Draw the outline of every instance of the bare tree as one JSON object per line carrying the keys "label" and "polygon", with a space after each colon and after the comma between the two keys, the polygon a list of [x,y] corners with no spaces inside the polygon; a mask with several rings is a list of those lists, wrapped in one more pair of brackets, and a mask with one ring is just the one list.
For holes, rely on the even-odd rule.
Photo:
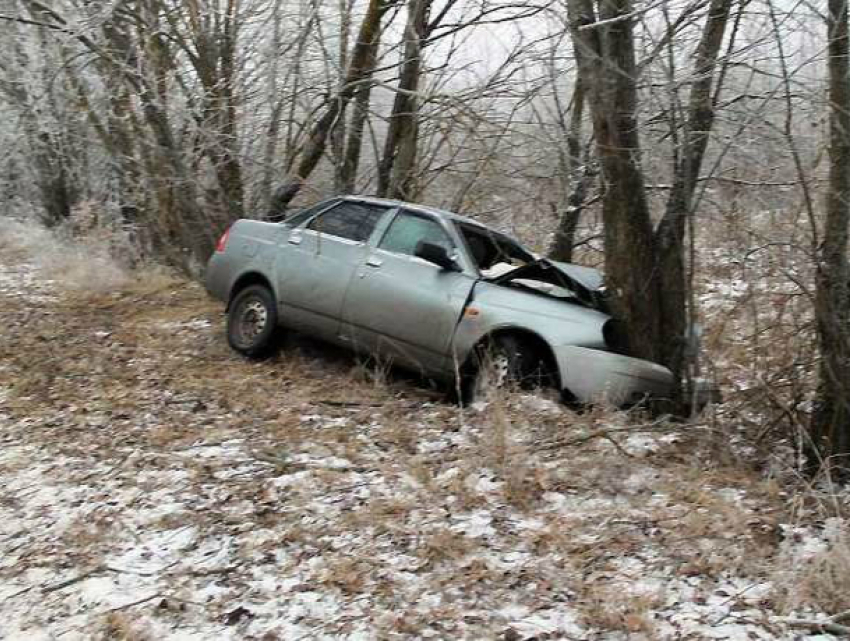
{"label": "bare tree", "polygon": [[691,202],[713,119],[712,89],[716,62],[722,44],[732,0],[712,0],[696,53],[695,73],[679,156],[674,173],[674,184],[665,214],[657,231],[653,229],[641,160],[641,149],[637,113],[639,102],[637,87],[638,69],[632,23],[636,15],[630,0],[568,0],[568,10],[580,80],[587,90],[598,156],[604,182],[603,211],[606,268],[615,315],[624,322],[630,351],[634,355],[666,364],[680,379],[687,321],[684,249],[685,219],[691,212]]}
{"label": "bare tree", "polygon": [[820,352],[820,379],[815,412],[811,424],[811,435],[815,448],[809,455],[814,470],[825,464],[839,468],[845,474],[850,473],[850,265],[848,261],[848,229],[850,225],[850,115],[850,35],[848,31],[848,8],[846,0],[829,0],[827,18],[830,122],[829,154],[830,162],[824,231],[818,254],[817,273],[816,317]]}
{"label": "bare tree", "polygon": [[559,175],[562,183],[562,191],[567,192],[562,209],[555,203],[550,204],[558,216],[558,222],[548,254],[553,260],[571,262],[580,218],[586,203],[588,192],[595,177],[591,155],[591,144],[585,144],[582,138],[583,122],[585,111],[585,92],[580,81],[574,86],[568,124],[562,109],[558,108],[558,125],[566,144],[559,145],[557,151]]}
{"label": "bare tree", "polygon": [[408,0],[408,18],[404,34],[404,50],[398,86],[390,119],[389,129],[385,141],[383,155],[378,166],[378,195],[411,200],[415,198],[413,180],[415,173],[419,119],[419,102],[417,94],[422,70],[422,51],[427,28],[431,0]]}
{"label": "bare tree", "polygon": [[368,81],[374,69],[374,43],[379,39],[381,18],[387,7],[383,0],[369,0],[367,10],[362,20],[344,81],[335,94],[331,96],[321,117],[317,119],[311,128],[308,138],[300,154],[300,158],[295,168],[275,191],[272,201],[270,216],[279,217],[284,214],[290,202],[299,192],[304,182],[313,171],[324,153],[331,132],[361,83]]}
{"label": "bare tree", "polygon": [[659,279],[661,298],[660,316],[661,334],[658,356],[676,375],[682,374],[688,329],[688,282],[685,251],[686,220],[693,212],[695,191],[715,116],[713,85],[718,56],[721,50],[733,0],[711,0],[701,38],[696,48],[692,83],[685,115],[684,129],[679,138],[679,147],[676,151],[672,187],[668,198],[664,215],[655,233],[656,265],[654,273]]}

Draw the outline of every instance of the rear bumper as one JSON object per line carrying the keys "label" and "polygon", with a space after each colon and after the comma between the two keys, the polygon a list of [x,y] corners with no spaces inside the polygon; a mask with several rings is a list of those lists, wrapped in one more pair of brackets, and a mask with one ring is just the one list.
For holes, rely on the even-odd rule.
{"label": "rear bumper", "polygon": [[204,284],[207,291],[211,296],[226,303],[230,294],[232,268],[229,264],[230,261],[224,253],[215,253],[209,260],[204,276]]}
{"label": "rear bumper", "polygon": [[584,403],[601,402],[619,406],[630,404],[646,397],[657,398],[668,398],[674,387],[674,379],[671,371],[660,365],[644,360],[624,356],[600,350],[574,346],[562,346],[555,350],[562,387]]}

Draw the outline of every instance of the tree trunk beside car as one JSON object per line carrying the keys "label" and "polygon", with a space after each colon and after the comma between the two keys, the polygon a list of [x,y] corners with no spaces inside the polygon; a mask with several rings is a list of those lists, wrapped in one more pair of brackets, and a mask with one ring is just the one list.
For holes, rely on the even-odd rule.
{"label": "tree trunk beside car", "polygon": [[672,189],[663,219],[657,229],[653,228],[642,166],[638,117],[637,66],[632,23],[635,19],[631,0],[569,0],[567,7],[580,80],[587,94],[604,186],[602,207],[607,280],[615,316],[624,321],[631,354],[666,365],[681,384],[685,370],[684,356],[688,323],[687,294],[688,285],[684,251],[687,217],[693,214],[693,197],[713,119],[712,89],[716,64],[733,0],[711,0],[697,53],[684,133],[678,150]]}
{"label": "tree trunk beside car", "polygon": [[850,75],[848,29],[848,9],[846,0],[829,0],[827,18],[830,121],[829,148],[830,167],[826,200],[826,217],[822,240],[818,249],[816,278],[817,282],[815,313],[820,353],[819,382],[815,411],[811,423],[812,446],[809,450],[810,469],[814,472],[825,467],[839,470],[842,475],[850,475],[850,265],[848,261],[848,229],[850,225],[850,115]]}

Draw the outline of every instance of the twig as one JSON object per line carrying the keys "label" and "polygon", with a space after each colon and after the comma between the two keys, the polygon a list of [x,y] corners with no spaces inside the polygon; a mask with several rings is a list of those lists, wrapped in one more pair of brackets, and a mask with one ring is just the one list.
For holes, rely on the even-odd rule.
{"label": "twig", "polygon": [[289,473],[305,469],[305,465],[288,460],[285,456],[281,456],[260,451],[252,451],[251,456],[257,461],[271,465],[280,473]]}
{"label": "twig", "polygon": [[606,527],[613,525],[629,525],[637,527],[657,526],[658,524],[669,521],[679,521],[695,511],[697,507],[691,507],[682,513],[665,517],[661,517],[655,518],[647,517],[639,519],[612,519],[604,521],[603,525]]}
{"label": "twig", "polygon": [[126,609],[149,602],[155,599],[160,597],[165,598],[161,593],[157,592],[152,595],[136,601],[112,608],[105,612],[114,612]]}
{"label": "twig", "polygon": [[[138,576],[147,577],[156,576],[160,573],[151,573],[137,572],[130,570],[125,570],[104,565],[100,565],[92,569],[77,576],[55,584],[41,587],[41,593],[46,595],[58,591],[85,580],[99,573],[110,572],[118,574],[132,574]],[[4,601],[14,598],[32,590],[36,586],[30,586],[4,598]],[[179,562],[175,562],[163,569],[168,569]]]}
{"label": "twig", "polygon": [[101,476],[105,478],[109,478],[131,458],[139,449],[133,449],[122,457],[117,463],[104,472],[95,472],[83,478],[85,481],[97,476]]}
{"label": "twig", "polygon": [[42,594],[48,594],[65,588],[87,579],[94,575],[107,571],[109,568],[103,565],[100,565],[91,570],[75,577],[50,586],[45,586],[41,588]]}
{"label": "twig", "polygon": [[349,401],[341,401],[320,399],[309,401],[313,405],[321,405],[333,407],[350,408],[364,407],[375,408],[381,408],[386,407],[402,409],[420,409],[426,404],[438,400],[443,396],[436,394],[431,398],[418,402],[410,402],[399,404],[395,404],[391,402],[371,402]]}
{"label": "twig", "polygon": [[8,596],[4,597],[3,602],[5,602],[12,599],[22,595],[32,590],[36,586],[29,586],[22,589]]}
{"label": "twig", "polygon": [[155,572],[141,572],[132,570],[117,568],[109,566],[103,566],[103,571],[119,574],[129,574],[144,577],[153,577],[158,576],[163,572],[179,564],[179,561],[175,561]]}
{"label": "twig", "polygon": [[204,604],[184,599],[183,599],[159,592],[136,601],[118,606],[105,611],[104,614],[126,609],[149,602],[158,598],[174,601],[191,605],[201,606]]}
{"label": "twig", "polygon": [[544,444],[534,449],[541,451],[545,451],[584,444],[596,438],[605,438],[609,440],[612,434],[646,431],[644,432],[669,431],[678,428],[672,428],[667,424],[655,423],[639,425],[615,427],[611,428],[593,430],[581,436],[571,439],[563,441],[557,441]]}
{"label": "twig", "polygon": [[789,618],[780,618],[778,621],[790,627],[806,629],[817,632],[821,632],[843,636],[850,636],[850,627],[845,626],[831,621],[819,621],[807,619]]}
{"label": "twig", "polygon": [[386,405],[386,403],[373,403],[369,402],[347,401],[321,400],[313,400],[310,404],[317,405],[324,405],[334,407],[382,407]]}
{"label": "twig", "polygon": [[634,456],[627,451],[609,434],[602,434],[600,436],[609,442],[623,455],[628,458],[634,458]]}
{"label": "twig", "polygon": [[[742,595],[760,584],[757,582],[749,585],[731,596],[718,606],[718,609],[722,608],[736,600]],[[711,624],[713,626],[717,626],[728,618],[732,617],[732,611],[731,607],[728,611]]]}

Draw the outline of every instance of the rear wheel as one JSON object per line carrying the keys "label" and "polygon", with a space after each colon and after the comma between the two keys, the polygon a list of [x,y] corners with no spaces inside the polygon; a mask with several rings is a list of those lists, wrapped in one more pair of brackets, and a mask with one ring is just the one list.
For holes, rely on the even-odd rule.
{"label": "rear wheel", "polygon": [[268,288],[262,285],[252,285],[239,292],[230,305],[227,322],[227,335],[230,346],[235,350],[251,358],[263,358],[268,356],[275,350],[278,331],[278,319],[276,306],[273,294]]}

